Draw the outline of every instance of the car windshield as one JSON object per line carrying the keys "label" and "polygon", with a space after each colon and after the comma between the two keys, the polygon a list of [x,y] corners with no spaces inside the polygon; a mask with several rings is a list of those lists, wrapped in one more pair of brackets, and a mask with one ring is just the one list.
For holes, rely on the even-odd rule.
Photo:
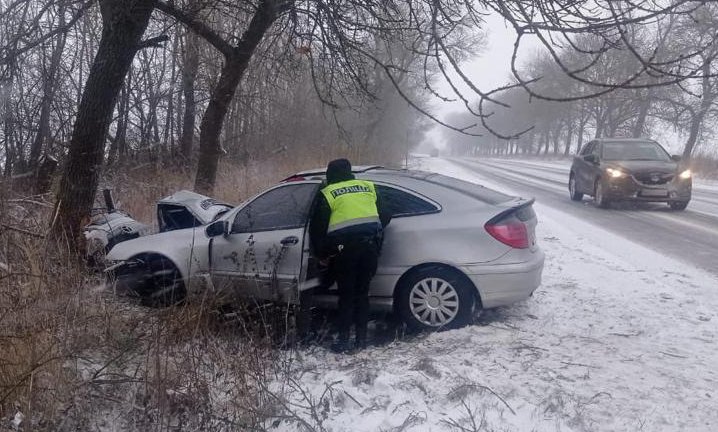
{"label": "car windshield", "polygon": [[609,160],[622,161],[635,160],[670,161],[670,157],[666,151],[659,145],[653,142],[611,142],[603,144],[603,160]]}

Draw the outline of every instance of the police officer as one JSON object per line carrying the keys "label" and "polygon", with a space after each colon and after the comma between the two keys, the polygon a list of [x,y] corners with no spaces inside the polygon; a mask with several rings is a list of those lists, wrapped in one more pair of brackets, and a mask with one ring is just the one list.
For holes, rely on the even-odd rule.
{"label": "police officer", "polygon": [[389,222],[390,216],[385,214],[374,184],[369,181],[356,179],[353,174],[350,162],[346,159],[337,159],[328,164],[326,172],[326,185],[318,195],[310,231],[316,253],[323,264],[332,266],[331,271],[335,275],[339,293],[339,335],[330,348],[335,352],[345,352],[353,349],[348,339],[352,323],[356,324],[356,349],[363,349],[366,345],[369,301],[368,296],[369,284],[376,271],[383,227]]}

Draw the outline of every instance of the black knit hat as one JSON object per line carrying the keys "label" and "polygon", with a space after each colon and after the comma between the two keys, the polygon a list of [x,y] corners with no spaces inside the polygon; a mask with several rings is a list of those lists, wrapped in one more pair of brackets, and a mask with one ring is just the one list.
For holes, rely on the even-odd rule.
{"label": "black knit hat", "polygon": [[352,168],[350,161],[347,159],[343,158],[341,159],[337,159],[330,162],[327,167],[326,173],[327,183],[330,184],[353,179]]}

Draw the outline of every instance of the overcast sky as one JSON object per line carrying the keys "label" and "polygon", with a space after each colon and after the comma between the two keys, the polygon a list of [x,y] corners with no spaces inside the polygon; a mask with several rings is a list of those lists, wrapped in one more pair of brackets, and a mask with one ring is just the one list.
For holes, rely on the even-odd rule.
{"label": "overcast sky", "polygon": [[[482,52],[475,58],[463,64],[462,70],[481,91],[487,91],[503,85],[510,81],[510,65],[516,33],[509,27],[501,16],[494,14],[487,17],[485,30],[487,42]],[[433,112],[440,118],[445,118],[447,114],[466,110],[462,102],[447,103],[437,99],[433,104]],[[539,49],[539,44],[525,37],[519,53],[519,65]],[[427,142],[439,147],[444,147],[440,130],[442,126],[437,125],[427,136]],[[448,84],[442,80],[436,84],[444,96],[453,96]],[[467,89],[464,94],[471,96],[471,91]],[[478,98],[469,97],[470,100]]]}
{"label": "overcast sky", "polygon": [[[510,65],[515,39],[515,32],[509,27],[501,16],[495,14],[487,17],[485,28],[487,43],[483,51],[477,56],[463,65],[462,70],[482,91],[487,91],[506,84],[510,79]],[[664,145],[669,152],[679,153],[684,144],[685,138],[670,127],[663,124],[655,124],[653,129],[649,132],[649,136]],[[446,144],[441,132],[443,126],[435,125],[417,151],[422,152],[427,152],[433,147],[444,148]],[[522,64],[542,50],[540,42],[525,36],[518,57],[518,65]],[[462,102],[447,103],[437,100],[433,104],[433,113],[443,120],[451,112],[460,112],[466,110]],[[437,85],[445,97],[452,95],[450,87],[444,82],[438,82]],[[466,95],[471,95],[470,90],[466,90]]]}

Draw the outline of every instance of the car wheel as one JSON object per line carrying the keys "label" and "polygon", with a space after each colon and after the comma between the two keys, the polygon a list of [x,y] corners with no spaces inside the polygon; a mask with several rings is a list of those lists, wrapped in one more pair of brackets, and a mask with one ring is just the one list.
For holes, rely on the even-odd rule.
{"label": "car wheel", "polygon": [[397,302],[397,311],[410,328],[421,330],[434,330],[460,327],[469,323],[476,303],[473,285],[464,277],[456,272],[439,266],[416,271],[404,280],[399,288]]}
{"label": "car wheel", "polygon": [[162,307],[174,305],[183,301],[186,296],[186,292],[180,272],[173,263],[164,257],[151,256],[144,259],[144,281],[137,290],[143,305],[154,307]]}
{"label": "car wheel", "polygon": [[681,211],[686,209],[688,204],[689,204],[689,201],[673,201],[669,202],[669,207],[673,210]]}
{"label": "car wheel", "polygon": [[594,195],[594,201],[596,205],[600,208],[608,208],[610,201],[606,198],[605,193],[603,182],[599,179],[595,182]]}
{"label": "car wheel", "polygon": [[569,179],[569,188],[570,196],[571,200],[576,201],[581,201],[583,198],[583,193],[578,192],[577,193],[575,176],[572,172]]}

